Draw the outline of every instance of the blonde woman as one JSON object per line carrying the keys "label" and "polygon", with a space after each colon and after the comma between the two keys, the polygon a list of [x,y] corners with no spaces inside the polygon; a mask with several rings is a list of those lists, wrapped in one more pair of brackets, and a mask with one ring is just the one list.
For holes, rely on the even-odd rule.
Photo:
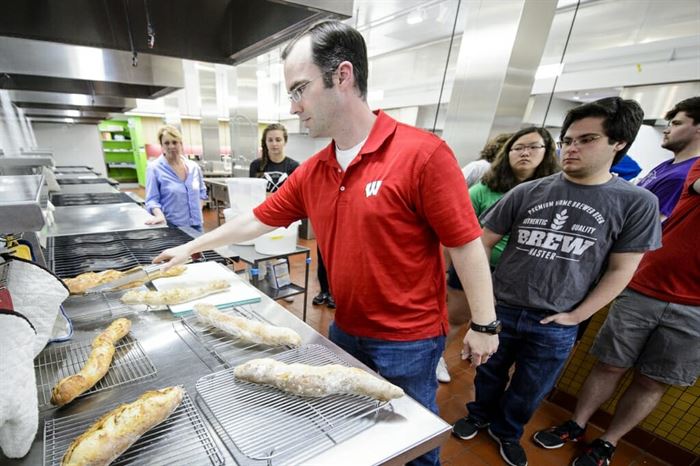
{"label": "blonde woman", "polygon": [[163,154],[148,164],[146,184],[146,208],[153,217],[144,223],[149,224],[167,223],[173,226],[189,226],[202,233],[203,219],[202,214],[202,201],[207,199],[206,189],[200,167],[194,162],[183,157],[182,136],[179,130],[172,126],[167,125],[160,128],[158,132],[158,139],[163,150]]}

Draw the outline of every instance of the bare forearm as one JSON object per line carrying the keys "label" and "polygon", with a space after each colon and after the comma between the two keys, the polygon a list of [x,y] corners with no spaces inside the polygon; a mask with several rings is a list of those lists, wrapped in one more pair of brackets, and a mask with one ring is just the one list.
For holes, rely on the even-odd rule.
{"label": "bare forearm", "polygon": [[458,248],[449,248],[453,263],[464,289],[471,311],[472,321],[478,324],[486,325],[496,319],[494,305],[492,284],[488,260],[480,239],[477,239]]}
{"label": "bare forearm", "polygon": [[267,226],[261,222],[251,213],[243,214],[213,230],[195,239],[187,244],[191,253],[194,253],[212,249],[222,246],[249,240],[274,229],[276,227]]}

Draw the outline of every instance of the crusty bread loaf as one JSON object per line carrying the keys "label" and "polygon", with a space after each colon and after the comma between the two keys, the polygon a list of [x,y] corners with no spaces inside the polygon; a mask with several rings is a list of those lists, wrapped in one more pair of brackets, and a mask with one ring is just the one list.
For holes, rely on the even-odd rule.
{"label": "crusty bread loaf", "polygon": [[187,302],[227,290],[230,286],[229,282],[225,280],[216,280],[202,286],[189,287],[155,291],[141,291],[135,290],[127,292],[121,297],[121,301],[125,304],[135,305],[142,304],[157,306],[166,305],[173,305]]}
{"label": "crusty bread loaf", "polygon": [[318,397],[336,394],[349,394],[366,396],[383,401],[387,401],[404,396],[404,390],[361,369],[335,364],[320,366],[312,366],[298,363],[288,364],[269,358],[251,360],[234,368],[234,375],[238,378],[251,382],[271,385],[286,392],[302,396]]}
{"label": "crusty bread loaf", "polygon": [[101,417],[85,432],[74,440],[67,450],[61,462],[61,466],[99,466],[108,465],[123,453],[145,433],[168,418],[181,402],[184,395],[183,387],[174,386],[159,390],[146,392],[134,402],[121,405]]}
{"label": "crusty bread loaf", "polygon": [[281,346],[285,345],[298,346],[301,344],[301,338],[298,333],[291,329],[284,327],[280,327],[242,317],[234,316],[222,312],[212,305],[208,304],[196,304],[194,307],[194,313],[200,321],[219,329],[235,337],[247,342],[272,346]]}
{"label": "crusty bread loaf", "polygon": [[[107,270],[100,272],[87,272],[79,275],[73,278],[63,279],[64,282],[69,289],[71,294],[83,294],[88,289],[117,279],[128,273],[141,268],[140,266],[127,271]],[[170,277],[181,275],[186,269],[186,265],[179,265],[171,268],[165,272],[159,270],[149,275],[149,280],[153,280],[157,278]],[[117,288],[121,290],[136,287],[144,284],[145,280],[137,280]]]}
{"label": "crusty bread loaf", "polygon": [[109,327],[95,338],[92,343],[92,350],[88,359],[78,374],[72,375],[61,379],[52,389],[51,403],[58,406],[62,406],[68,403],[92,387],[107,373],[115,351],[115,343],[129,332],[131,325],[131,320],[120,318],[111,323]]}

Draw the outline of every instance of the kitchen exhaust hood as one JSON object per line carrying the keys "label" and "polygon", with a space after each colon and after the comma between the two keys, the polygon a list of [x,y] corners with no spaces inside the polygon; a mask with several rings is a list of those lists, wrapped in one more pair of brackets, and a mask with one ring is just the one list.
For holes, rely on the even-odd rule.
{"label": "kitchen exhaust hood", "polygon": [[325,18],[349,18],[352,14],[353,0],[316,1],[248,0],[125,0],[121,1],[67,0],[56,2],[41,0],[27,0],[15,3],[0,14],[0,35],[34,40],[64,43],[104,49],[127,51],[141,67],[141,54],[166,56],[233,65],[257,56],[289,39],[312,23]]}

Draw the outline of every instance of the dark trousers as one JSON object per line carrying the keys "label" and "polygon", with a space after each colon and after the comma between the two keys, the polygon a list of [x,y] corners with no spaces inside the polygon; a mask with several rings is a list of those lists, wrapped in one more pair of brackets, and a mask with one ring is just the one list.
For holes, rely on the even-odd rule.
{"label": "dark trousers", "polygon": [[[467,404],[469,414],[484,422],[490,422],[491,431],[501,439],[509,441],[518,441],[522,435],[524,427],[542,400],[552,388],[574,345],[578,326],[565,326],[554,323],[543,325],[538,322],[548,314],[542,311],[498,305],[496,309],[498,318],[502,323],[498,350],[487,362],[477,368],[475,380],[475,401]],[[509,381],[509,370],[515,363],[515,369]]]}
{"label": "dark trousers", "polygon": [[320,289],[322,293],[329,293],[329,285],[327,276],[327,272],[319,249],[317,247],[317,261],[318,263],[317,274],[320,285]]}
{"label": "dark trousers", "polygon": [[[329,329],[329,339],[350,354],[369,367],[377,372],[390,382],[402,388],[406,393],[435,414],[439,415],[436,399],[436,395],[438,384],[436,376],[436,369],[438,361],[444,350],[445,336],[411,341],[392,341],[363,337],[358,337],[348,334],[332,323]],[[436,466],[440,464],[439,453],[439,447],[409,462],[406,466]]]}

